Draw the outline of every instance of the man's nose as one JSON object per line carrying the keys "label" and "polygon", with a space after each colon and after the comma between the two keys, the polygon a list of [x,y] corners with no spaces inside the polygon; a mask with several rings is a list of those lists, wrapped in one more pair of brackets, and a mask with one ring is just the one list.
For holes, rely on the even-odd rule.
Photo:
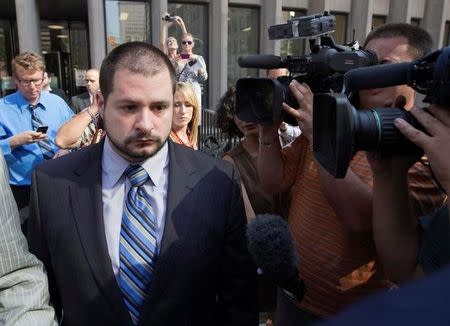
{"label": "man's nose", "polygon": [[154,127],[154,116],[151,110],[147,108],[141,110],[140,114],[136,115],[136,127],[141,130],[147,132],[153,129]]}

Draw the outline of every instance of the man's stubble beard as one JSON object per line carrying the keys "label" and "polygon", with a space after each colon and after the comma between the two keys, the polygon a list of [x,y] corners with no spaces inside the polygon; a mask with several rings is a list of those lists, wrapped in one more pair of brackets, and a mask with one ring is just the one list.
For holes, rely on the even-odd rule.
{"label": "man's stubble beard", "polygon": [[[127,160],[131,162],[140,162],[155,155],[160,151],[167,141],[168,135],[164,140],[159,137],[155,138],[148,134],[135,135],[127,137],[122,143],[117,142],[114,138],[112,138],[108,130],[108,125],[107,120],[104,114],[104,128],[110,142],[114,150],[121,156]],[[142,138],[147,139],[151,138],[156,146],[155,150],[149,153],[145,151],[142,154],[142,150],[134,150],[128,147],[131,144],[137,140]]]}

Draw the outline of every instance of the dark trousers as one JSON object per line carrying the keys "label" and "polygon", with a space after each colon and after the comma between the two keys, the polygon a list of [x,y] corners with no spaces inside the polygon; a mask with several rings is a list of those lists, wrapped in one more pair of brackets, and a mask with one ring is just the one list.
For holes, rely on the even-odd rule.
{"label": "dark trousers", "polygon": [[301,309],[297,306],[295,302],[288,297],[280,290],[278,290],[277,301],[277,307],[275,315],[275,326],[289,326],[310,325],[319,322],[321,319],[309,312]]}
{"label": "dark trousers", "polygon": [[26,227],[28,220],[29,215],[30,193],[30,186],[19,186],[11,185],[11,189],[15,200],[19,210],[19,214],[23,233],[26,235]]}

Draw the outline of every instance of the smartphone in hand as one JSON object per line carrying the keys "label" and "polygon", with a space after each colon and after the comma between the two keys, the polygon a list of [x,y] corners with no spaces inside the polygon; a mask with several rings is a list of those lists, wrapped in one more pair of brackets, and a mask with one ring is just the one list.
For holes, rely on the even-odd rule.
{"label": "smartphone in hand", "polygon": [[39,126],[36,130],[36,132],[46,133],[48,129],[48,126],[46,125],[43,125]]}

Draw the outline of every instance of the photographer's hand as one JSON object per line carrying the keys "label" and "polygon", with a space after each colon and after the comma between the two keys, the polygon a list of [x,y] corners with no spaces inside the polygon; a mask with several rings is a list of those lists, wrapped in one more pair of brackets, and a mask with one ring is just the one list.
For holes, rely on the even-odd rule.
{"label": "photographer's hand", "polygon": [[305,136],[308,140],[311,146],[313,142],[313,120],[312,122],[313,114],[313,94],[309,86],[305,83],[300,84],[298,81],[294,80],[289,84],[289,89],[296,99],[299,105],[299,109],[295,109],[283,102],[283,108],[286,112],[297,120],[300,129]]}
{"label": "photographer's hand", "polygon": [[450,190],[450,112],[450,108],[435,105],[431,105],[428,112],[418,108],[414,108],[410,111],[423,127],[427,130],[428,134],[417,129],[412,126],[403,119],[395,119],[395,125],[403,135],[418,146],[422,148],[427,156],[434,174],[438,181],[448,194]]}

